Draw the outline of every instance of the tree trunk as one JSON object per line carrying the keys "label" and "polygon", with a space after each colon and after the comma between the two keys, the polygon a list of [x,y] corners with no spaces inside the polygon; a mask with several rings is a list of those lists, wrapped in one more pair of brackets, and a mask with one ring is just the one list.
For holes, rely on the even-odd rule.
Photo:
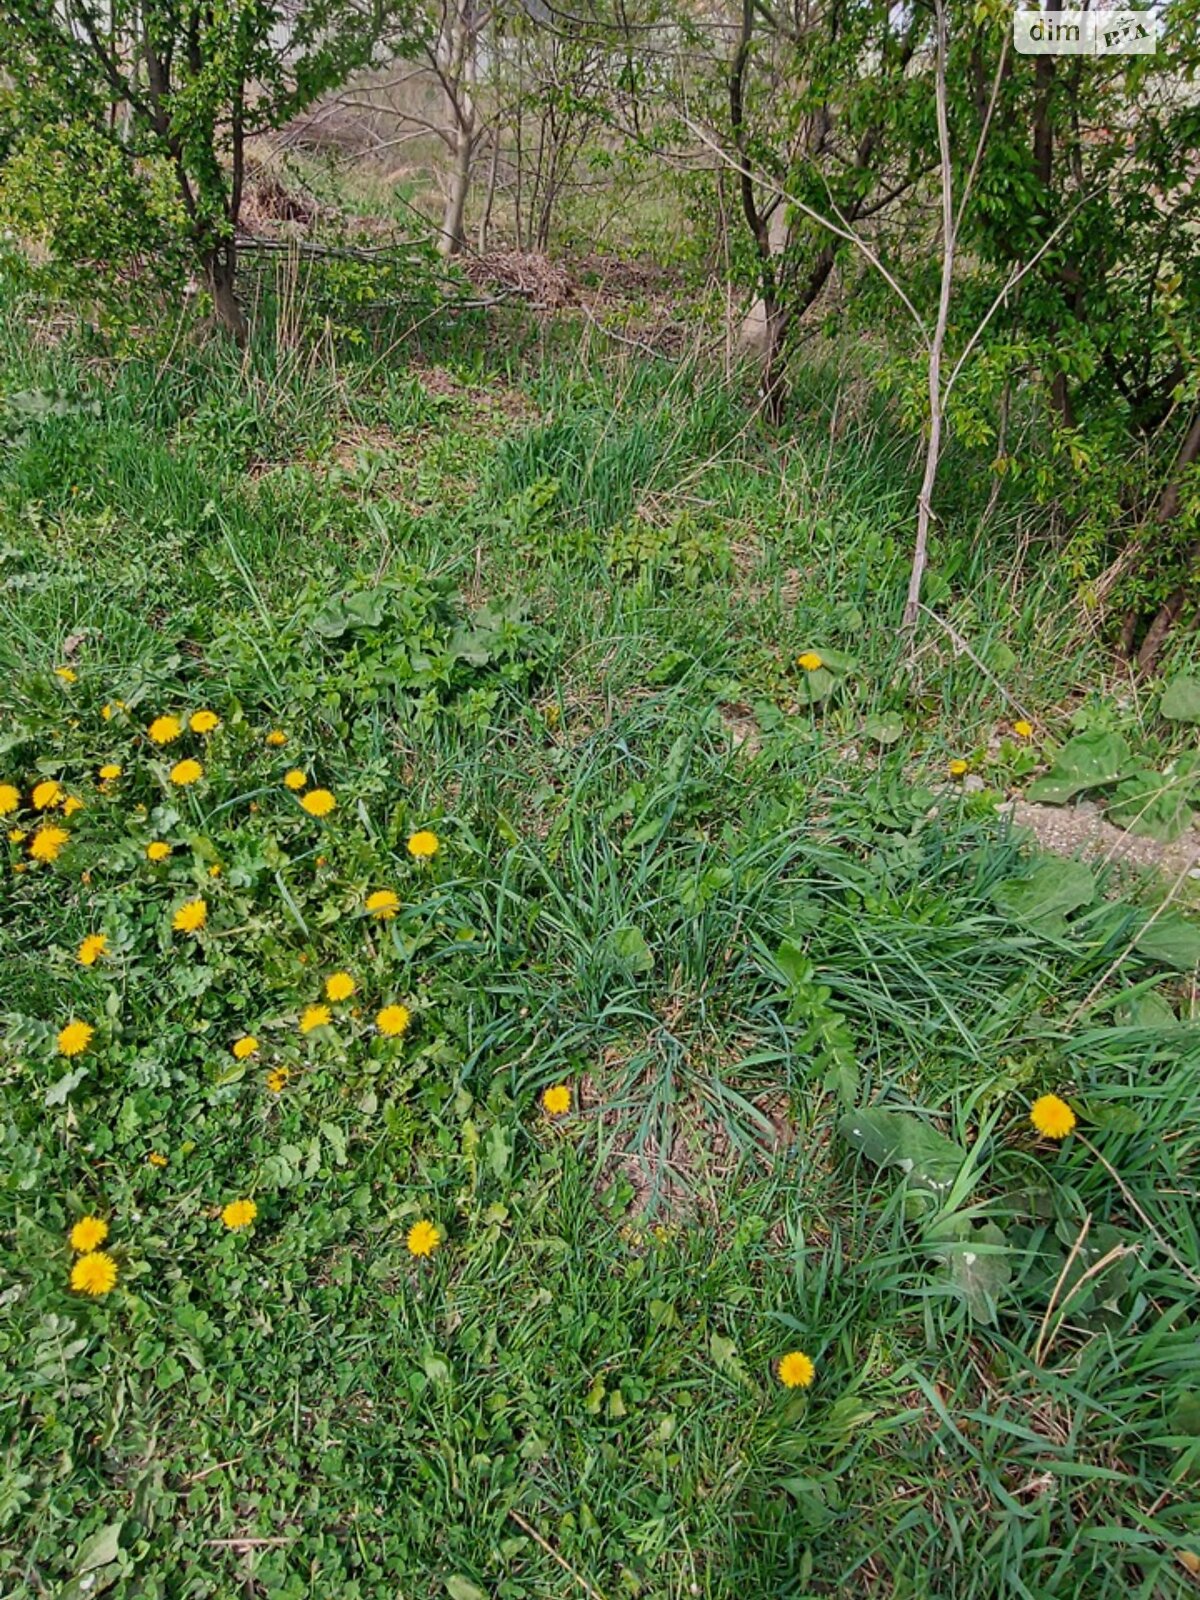
{"label": "tree trunk", "polygon": [[466,245],[464,218],[469,189],[472,152],[472,139],[460,124],[455,131],[454,161],[442,223],[439,251],[444,257],[451,257],[462,252]]}
{"label": "tree trunk", "polygon": [[249,329],[244,313],[235,293],[236,248],[232,240],[201,252],[201,262],[212,301],[216,319],[239,347],[244,347],[248,340]]}
{"label": "tree trunk", "polygon": [[952,171],[946,85],[947,27],[944,0],[935,0],[937,21],[936,104],[940,156],[943,246],[938,314],[928,353],[929,435],[923,477],[918,500],[917,532],[902,625],[903,630],[914,630],[918,617],[923,576],[927,561],[928,536],[932,517],[932,501],[940,456],[944,398],[941,388],[940,369],[949,315],[955,261],[956,233],[952,191]]}
{"label": "tree trunk", "polygon": [[488,181],[483,212],[479,223],[478,248],[480,254],[487,254],[490,225],[497,184],[500,149],[500,127],[497,119],[492,134],[491,156],[488,175]]}
{"label": "tree trunk", "polygon": [[452,138],[453,165],[439,240],[439,252],[446,257],[456,255],[466,248],[464,220],[476,140],[477,112],[475,98],[477,38],[478,22],[473,0],[456,0],[438,43],[438,72],[442,82],[453,131]]}

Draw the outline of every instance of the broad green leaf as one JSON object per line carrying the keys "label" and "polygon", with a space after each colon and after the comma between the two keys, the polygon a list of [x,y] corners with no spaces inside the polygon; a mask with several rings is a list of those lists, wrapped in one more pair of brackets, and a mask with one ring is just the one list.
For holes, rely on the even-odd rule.
{"label": "broad green leaf", "polygon": [[948,1279],[964,1301],[973,1320],[985,1324],[993,1324],[996,1320],[997,1303],[1012,1279],[1012,1262],[1005,1235],[995,1223],[988,1222],[976,1229],[962,1219],[956,1219],[958,1237],[937,1247],[937,1252],[945,1262]]}
{"label": "broad green leaf", "polygon": [[860,1107],[841,1118],[838,1125],[841,1136],[876,1166],[898,1166],[915,1186],[937,1193],[943,1192],[951,1187],[967,1157],[966,1150],[913,1115]]}
{"label": "broad green leaf", "polygon": [[1145,926],[1135,939],[1135,947],[1143,955],[1180,971],[1191,972],[1200,962],[1200,926],[1190,921],[1182,913],[1172,911],[1164,914]]}
{"label": "broad green leaf", "polygon": [[1186,1390],[1180,1395],[1172,1411],[1169,1424],[1172,1432],[1200,1438],[1200,1392],[1193,1390]]}
{"label": "broad green leaf", "polygon": [[1160,704],[1160,713],[1165,718],[1193,723],[1200,723],[1200,678],[1182,672],[1170,680],[1165,689]]}
{"label": "broad green leaf", "polygon": [[865,720],[863,726],[863,735],[884,746],[889,746],[899,741],[905,732],[902,717],[896,712],[872,713]]}
{"label": "broad green leaf", "polygon": [[81,1066],[67,1072],[48,1088],[44,1097],[44,1105],[49,1108],[65,1104],[70,1094],[88,1076],[89,1068]]}
{"label": "broad green leaf", "polygon": [[427,1350],[423,1357],[423,1369],[430,1381],[436,1385],[443,1385],[449,1382],[451,1374],[449,1363],[442,1357],[431,1351]]}
{"label": "broad green leaf", "polygon": [[1029,801],[1059,804],[1088,789],[1106,787],[1117,782],[1131,771],[1132,762],[1128,742],[1119,734],[1096,730],[1074,737],[1058,751],[1047,776],[1029,785],[1025,796]]}
{"label": "broad green leaf", "polygon": [[119,1553],[123,1521],[105,1525],[89,1537],[81,1547],[75,1559],[76,1573],[83,1574],[116,1561]]}
{"label": "broad green leaf", "polygon": [[631,925],[615,930],[611,937],[611,947],[614,958],[634,972],[650,972],[654,965],[654,958],[640,929]]}
{"label": "broad green leaf", "polygon": [[1175,781],[1157,772],[1147,770],[1138,772],[1118,785],[1106,809],[1109,821],[1137,835],[1168,843],[1182,836],[1192,826],[1193,812],[1188,800],[1192,785],[1190,781]]}
{"label": "broad green leaf", "polygon": [[1072,912],[1090,904],[1095,896],[1096,882],[1093,872],[1081,862],[1051,857],[1040,860],[1029,875],[1002,880],[992,888],[991,898],[998,911],[1012,920],[1047,933],[1060,934],[1067,928],[1066,918]]}
{"label": "broad green leaf", "polygon": [[493,1123],[489,1130],[485,1144],[486,1157],[493,1176],[498,1180],[503,1180],[507,1175],[513,1147],[512,1142],[505,1130],[499,1123]]}
{"label": "broad green leaf", "polygon": [[836,686],[838,679],[823,665],[812,671],[804,671],[796,686],[796,698],[801,705],[815,705],[825,700]]}
{"label": "broad green leaf", "polygon": [[1152,989],[1136,995],[1129,1005],[1129,1020],[1132,1025],[1141,1028],[1160,1030],[1177,1030],[1180,1024],[1174,1009],[1166,998]]}
{"label": "broad green leaf", "polygon": [[857,659],[844,652],[829,648],[815,646],[816,653],[821,657],[823,668],[836,675],[843,675],[856,671],[858,666]]}
{"label": "broad green leaf", "polygon": [[341,1166],[345,1165],[347,1160],[347,1140],[345,1130],[339,1125],[326,1121],[320,1124],[319,1129],[320,1134],[330,1148],[336,1165]]}
{"label": "broad green leaf", "polygon": [[796,985],[809,981],[813,973],[813,966],[804,949],[792,939],[786,938],[780,944],[775,954],[775,961],[789,984]]}
{"label": "broad green leaf", "polygon": [[741,1382],[746,1381],[748,1376],[744,1365],[737,1353],[736,1341],[714,1332],[710,1337],[710,1353],[717,1368]]}
{"label": "broad green leaf", "polygon": [[853,1109],[858,1100],[861,1089],[861,1073],[855,1060],[840,1055],[826,1073],[823,1085],[825,1092],[836,1096],[847,1109]]}
{"label": "broad green leaf", "polygon": [[489,1600],[488,1593],[468,1579],[460,1575],[453,1575],[446,1580],[446,1587],[450,1600]]}

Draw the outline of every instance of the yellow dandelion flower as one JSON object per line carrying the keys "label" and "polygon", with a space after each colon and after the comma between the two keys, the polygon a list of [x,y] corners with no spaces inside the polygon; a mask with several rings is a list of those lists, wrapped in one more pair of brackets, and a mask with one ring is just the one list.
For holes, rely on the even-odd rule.
{"label": "yellow dandelion flower", "polygon": [[110,782],[120,777],[122,770],[121,765],[114,763],[108,763],[100,767],[98,774],[99,778],[104,782]]}
{"label": "yellow dandelion flower", "polygon": [[176,911],[172,921],[173,930],[184,933],[198,933],[205,926],[207,919],[207,903],[202,897],[183,903]]}
{"label": "yellow dandelion flower", "polygon": [[33,788],[31,797],[34,808],[40,811],[53,808],[59,804],[63,797],[63,791],[60,784],[56,780],[48,779],[39,783]]}
{"label": "yellow dandelion flower", "polygon": [[796,1350],[785,1354],[777,1364],[777,1373],[780,1381],[786,1388],[808,1388],[815,1378],[815,1365],[811,1358],[804,1352]]}
{"label": "yellow dandelion flower", "polygon": [[1021,719],[1016,721],[1012,725],[1012,730],[1019,738],[1026,739],[1031,738],[1034,732],[1033,725],[1027,720]]}
{"label": "yellow dandelion flower", "polygon": [[106,703],[101,710],[101,715],[104,721],[111,720],[114,713],[114,709],[112,703]]}
{"label": "yellow dandelion flower", "polygon": [[65,800],[63,806],[63,815],[68,818],[72,816],[77,812],[82,809],[84,804],[82,800],[75,796],[68,796]]}
{"label": "yellow dandelion flower", "polygon": [[20,861],[13,864],[11,869],[14,874],[23,874],[27,871],[28,865],[26,862]]}
{"label": "yellow dandelion flower", "polygon": [[319,1027],[328,1025],[331,1020],[331,1012],[327,1006],[318,1004],[307,1006],[301,1017],[299,1027],[302,1034],[307,1034]]}
{"label": "yellow dandelion flower", "polygon": [[70,838],[68,830],[54,825],[40,827],[34,835],[29,847],[31,856],[37,861],[51,863],[55,861]]}
{"label": "yellow dandelion flower", "polygon": [[1073,1110],[1064,1100],[1053,1094],[1046,1094],[1035,1100],[1030,1110],[1030,1120],[1037,1131],[1045,1137],[1056,1140],[1063,1139],[1072,1132],[1076,1125],[1077,1119]]}
{"label": "yellow dandelion flower", "polygon": [[373,892],[368,896],[365,903],[367,911],[378,920],[387,920],[393,918],[397,913],[400,904],[398,896],[391,889],[382,889]]}
{"label": "yellow dandelion flower", "polygon": [[956,778],[963,776],[968,771],[969,765],[967,760],[960,758],[953,758],[947,764],[947,770],[950,776]]}
{"label": "yellow dandelion flower", "polygon": [[281,729],[276,728],[271,730],[267,733],[265,741],[267,745],[276,748],[282,747],[287,741],[287,734]]}
{"label": "yellow dandelion flower", "polygon": [[426,1257],[432,1255],[441,1243],[441,1238],[437,1225],[426,1219],[420,1219],[407,1232],[406,1245],[408,1250],[414,1257]]}
{"label": "yellow dandelion flower", "polygon": [[78,1253],[88,1253],[97,1249],[109,1235],[109,1225],[104,1219],[89,1215],[78,1220],[70,1230],[69,1239],[71,1248]]}
{"label": "yellow dandelion flower", "polygon": [[171,782],[178,786],[188,786],[200,780],[203,776],[204,770],[202,764],[194,759],[188,758],[179,762],[171,769],[170,776]]}
{"label": "yellow dandelion flower", "polygon": [[189,719],[189,727],[195,734],[206,735],[215,730],[220,724],[220,718],[212,711],[208,709],[201,709],[193,713]]}
{"label": "yellow dandelion flower", "polygon": [[268,1072],[266,1079],[266,1084],[269,1091],[274,1094],[280,1094],[289,1080],[290,1072],[287,1067],[277,1067]]}
{"label": "yellow dandelion flower", "polygon": [[80,963],[86,966],[93,966],[107,950],[107,937],[103,933],[90,935],[84,938],[78,947],[77,958]]}
{"label": "yellow dandelion flower", "polygon": [[20,791],[14,786],[7,783],[0,783],[0,816],[6,816],[16,811],[20,804]]}
{"label": "yellow dandelion flower", "polygon": [[213,879],[219,878],[222,874],[223,868],[219,863],[210,866],[208,870],[208,876]]}
{"label": "yellow dandelion flower", "polygon": [[244,1035],[235,1040],[231,1048],[234,1056],[239,1060],[244,1060],[256,1054],[260,1047],[258,1039],[251,1035]]}
{"label": "yellow dandelion flower", "polygon": [[440,849],[440,841],[435,833],[430,830],[420,830],[411,835],[407,842],[407,848],[410,855],[418,861],[431,859]]}
{"label": "yellow dandelion flower", "polygon": [[823,666],[823,660],[818,652],[810,650],[798,655],[797,664],[808,673],[817,670]]}
{"label": "yellow dandelion flower", "polygon": [[307,775],[300,769],[291,769],[284,775],[283,782],[289,790],[296,791],[304,788],[308,782]]}
{"label": "yellow dandelion flower", "polygon": [[303,809],[309,814],[317,818],[324,818],[333,812],[336,807],[336,799],[330,791],[322,788],[318,788],[310,791],[301,798],[300,803]]}
{"label": "yellow dandelion flower", "polygon": [[542,1104],[545,1111],[549,1116],[559,1116],[569,1112],[571,1105],[571,1095],[569,1087],[564,1084],[549,1086],[542,1095]]}
{"label": "yellow dandelion flower", "polygon": [[7,835],[9,842],[15,844],[20,844],[27,838],[27,834],[25,830],[18,827],[10,830]]}
{"label": "yellow dandelion flower", "polygon": [[254,1200],[245,1199],[228,1202],[221,1211],[221,1219],[225,1227],[232,1231],[238,1231],[251,1225],[256,1218],[258,1209]]}
{"label": "yellow dandelion flower", "polygon": [[71,667],[67,666],[59,666],[54,669],[54,673],[64,682],[70,684],[77,681],[77,675]]}
{"label": "yellow dandelion flower", "polygon": [[409,1009],[400,1003],[386,1006],[377,1013],[376,1024],[380,1033],[389,1037],[400,1037],[407,1031],[411,1019]]}
{"label": "yellow dandelion flower", "polygon": [[94,1035],[94,1029],[90,1024],[73,1019],[61,1029],[57,1036],[57,1047],[60,1054],[67,1057],[74,1057],[84,1052],[88,1047]]}
{"label": "yellow dandelion flower", "polygon": [[162,745],[166,745],[178,739],[183,731],[181,722],[174,715],[164,715],[155,719],[149,726],[147,730],[148,735],[152,742]]}
{"label": "yellow dandelion flower", "polygon": [[106,1294],[115,1286],[118,1274],[116,1262],[109,1254],[99,1251],[95,1251],[80,1256],[73,1266],[70,1277],[70,1285],[73,1290],[96,1297]]}
{"label": "yellow dandelion flower", "polygon": [[157,1151],[151,1151],[147,1157],[147,1163],[157,1168],[165,1168],[168,1164],[168,1159],[166,1155]]}
{"label": "yellow dandelion flower", "polygon": [[330,975],[326,981],[325,990],[327,998],[335,1003],[346,999],[353,995],[356,989],[356,984],[354,979],[348,972],[340,971]]}
{"label": "yellow dandelion flower", "polygon": [[159,863],[170,857],[172,846],[164,841],[153,841],[146,846],[146,855],[153,863]]}

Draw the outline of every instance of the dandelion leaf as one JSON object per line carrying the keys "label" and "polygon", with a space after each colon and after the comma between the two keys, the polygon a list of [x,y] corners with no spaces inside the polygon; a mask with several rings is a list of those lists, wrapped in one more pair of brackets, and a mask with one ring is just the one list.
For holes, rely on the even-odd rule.
{"label": "dandelion leaf", "polygon": [[460,1575],[454,1575],[446,1579],[446,1587],[450,1600],[489,1600],[488,1593],[468,1579]]}
{"label": "dandelion leaf", "polygon": [[1004,879],[993,887],[991,898],[998,911],[1013,921],[1049,934],[1060,934],[1065,931],[1069,914],[1092,903],[1097,883],[1092,871],[1080,862],[1049,857],[1039,862],[1029,875]]}
{"label": "dandelion leaf", "polygon": [[955,1217],[944,1231],[946,1242],[937,1244],[934,1252],[944,1260],[948,1282],[966,1305],[973,1320],[982,1324],[994,1324],[999,1301],[1012,1279],[1011,1254],[1005,1234],[995,1223],[989,1222],[974,1228],[968,1220]]}
{"label": "dandelion leaf", "polygon": [[966,1149],[913,1115],[861,1107],[843,1116],[838,1125],[842,1138],[876,1166],[898,1166],[914,1186],[937,1194],[949,1189],[967,1157]]}
{"label": "dandelion leaf", "polygon": [[1029,801],[1063,805],[1076,794],[1090,789],[1109,787],[1128,775],[1131,769],[1131,754],[1126,740],[1117,733],[1094,730],[1071,739],[1058,752],[1047,776],[1032,783],[1027,787],[1026,796]]}
{"label": "dandelion leaf", "polygon": [[1106,809],[1107,820],[1134,834],[1154,839],[1161,843],[1170,843],[1182,836],[1192,825],[1193,813],[1187,797],[1192,784],[1183,785],[1155,771],[1139,771],[1118,785]]}
{"label": "dandelion leaf", "polygon": [[816,705],[827,699],[836,686],[838,679],[824,666],[806,673],[796,684],[796,698],[801,705]]}
{"label": "dandelion leaf", "polygon": [[1200,927],[1178,912],[1168,912],[1145,925],[1134,941],[1137,949],[1144,956],[1180,971],[1191,972],[1200,962]]}
{"label": "dandelion leaf", "polygon": [[614,930],[610,940],[610,950],[614,961],[634,972],[650,972],[654,965],[654,957],[640,929],[631,925]]}
{"label": "dandelion leaf", "polygon": [[1160,704],[1160,713],[1164,718],[1196,724],[1200,722],[1200,679],[1190,674],[1180,673],[1171,679],[1166,686]]}
{"label": "dandelion leaf", "polygon": [[904,731],[903,721],[899,713],[893,712],[872,713],[865,720],[863,726],[864,736],[883,746],[889,746],[896,743],[902,738]]}

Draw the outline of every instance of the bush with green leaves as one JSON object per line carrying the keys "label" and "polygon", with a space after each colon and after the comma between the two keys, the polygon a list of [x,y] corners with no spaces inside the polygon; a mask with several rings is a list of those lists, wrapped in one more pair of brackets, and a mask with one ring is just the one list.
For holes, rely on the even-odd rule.
{"label": "bush with green leaves", "polygon": [[158,0],[80,0],[67,15],[50,0],[6,0],[0,7],[0,45],[22,131],[8,161],[17,164],[3,186],[10,226],[27,226],[69,272],[130,261],[145,252],[187,256],[203,279],[217,320],[240,342],[246,338],[247,322],[236,291],[237,237],[245,186],[247,138],[282,126],[351,73],[403,47],[412,12],[405,0],[391,0],[368,13],[343,0],[313,0],[298,7],[276,3],[244,4],[215,11],[192,0],[181,6]]}

